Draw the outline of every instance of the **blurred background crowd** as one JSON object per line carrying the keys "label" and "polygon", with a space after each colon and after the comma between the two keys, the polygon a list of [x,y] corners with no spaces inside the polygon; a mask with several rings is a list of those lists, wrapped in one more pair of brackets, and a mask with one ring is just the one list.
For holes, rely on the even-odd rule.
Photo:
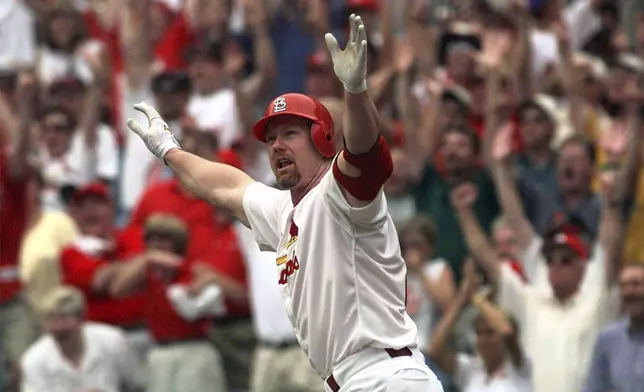
{"label": "blurred background crowd", "polygon": [[343,94],[322,39],[326,31],[346,40],[349,13],[361,14],[368,32],[369,93],[382,114],[381,130],[390,142],[395,168],[384,189],[408,268],[407,310],[418,326],[420,348],[448,391],[643,391],[644,379],[644,167],[644,2],[637,0],[0,0],[0,391],[74,392],[323,391],[323,385],[297,343],[282,305],[272,253],[260,252],[250,232],[223,212],[192,196],[124,125],[128,117],[142,120],[131,106],[143,99],[157,108],[185,149],[204,158],[237,166],[261,182],[275,184],[265,151],[249,132],[269,101],[283,92],[302,92],[320,99],[331,110],[341,145]]}

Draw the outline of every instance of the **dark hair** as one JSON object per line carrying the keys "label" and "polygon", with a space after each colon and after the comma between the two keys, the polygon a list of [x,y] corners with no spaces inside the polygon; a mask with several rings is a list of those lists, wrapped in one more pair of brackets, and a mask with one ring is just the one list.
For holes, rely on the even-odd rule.
{"label": "dark hair", "polygon": [[581,145],[585,150],[588,156],[590,161],[593,166],[595,165],[597,160],[595,147],[593,143],[589,139],[582,135],[573,135],[563,141],[559,147],[559,153],[566,147],[570,145]]}
{"label": "dark hair", "polygon": [[69,127],[71,131],[76,130],[77,124],[74,115],[69,111],[65,108],[59,105],[47,105],[40,111],[39,120],[41,123],[48,116],[52,114],[61,114],[65,117]]}
{"label": "dark hair", "polygon": [[458,133],[462,134],[466,136],[470,139],[472,149],[475,154],[478,154],[480,149],[480,144],[479,140],[474,131],[467,123],[463,122],[452,122],[446,126],[443,130],[441,134],[441,142],[444,136],[449,133]]}
{"label": "dark hair", "polygon": [[151,85],[151,89],[154,94],[165,93],[190,93],[191,89],[191,82],[189,77],[185,72],[179,71],[170,71],[166,72],[163,72],[155,76],[152,80]]}
{"label": "dark hair", "polygon": [[425,215],[417,215],[409,220],[400,231],[399,235],[401,238],[411,232],[420,232],[429,244],[434,245],[436,237],[436,228],[433,220],[429,217]]}
{"label": "dark hair", "polygon": [[[45,20],[42,26],[42,37],[47,47],[56,50],[74,49],[84,40],[87,35],[86,32],[86,25],[80,13],[72,7],[68,6],[64,6],[60,7],[53,7],[45,16]],[[72,19],[74,24],[74,31],[72,37],[71,36],[70,48],[64,48],[59,46],[54,40],[50,30],[50,26],[53,20],[60,17],[67,17]]]}

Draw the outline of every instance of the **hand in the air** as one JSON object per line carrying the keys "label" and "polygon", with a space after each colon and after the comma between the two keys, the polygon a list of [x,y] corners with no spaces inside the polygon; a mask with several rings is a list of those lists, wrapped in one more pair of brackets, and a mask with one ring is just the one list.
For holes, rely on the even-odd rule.
{"label": "hand in the air", "polygon": [[367,37],[365,27],[360,16],[353,14],[350,17],[350,37],[345,49],[341,50],[335,37],[330,33],[325,34],[325,40],[331,55],[335,73],[344,86],[345,90],[356,95],[367,90]]}
{"label": "hand in the air", "polygon": [[136,121],[130,118],[127,122],[128,127],[134,132],[141,137],[149,151],[159,158],[164,159],[166,154],[172,149],[181,149],[180,145],[171,132],[166,122],[161,117],[156,109],[144,102],[133,105],[135,109],[145,114],[148,120],[148,127],[146,128]]}

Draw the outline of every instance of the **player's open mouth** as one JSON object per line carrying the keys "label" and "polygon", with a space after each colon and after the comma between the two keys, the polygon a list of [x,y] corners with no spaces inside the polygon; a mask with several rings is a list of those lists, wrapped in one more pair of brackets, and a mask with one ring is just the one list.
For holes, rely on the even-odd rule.
{"label": "player's open mouth", "polygon": [[277,161],[277,165],[275,166],[279,169],[282,169],[287,167],[293,164],[293,162],[287,159],[283,158]]}

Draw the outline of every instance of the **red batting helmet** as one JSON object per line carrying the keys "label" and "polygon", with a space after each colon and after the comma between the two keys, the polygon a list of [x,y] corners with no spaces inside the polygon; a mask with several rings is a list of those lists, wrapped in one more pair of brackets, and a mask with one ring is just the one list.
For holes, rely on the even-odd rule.
{"label": "red batting helmet", "polygon": [[311,129],[311,138],[316,149],[325,157],[329,158],[335,156],[335,149],[333,140],[334,134],[334,127],[332,118],[326,107],[316,99],[302,94],[294,93],[289,93],[275,98],[267,107],[262,118],[257,122],[253,128],[253,133],[258,140],[265,142],[265,135],[268,122],[275,117],[285,115],[295,116],[307,119],[313,122]]}

